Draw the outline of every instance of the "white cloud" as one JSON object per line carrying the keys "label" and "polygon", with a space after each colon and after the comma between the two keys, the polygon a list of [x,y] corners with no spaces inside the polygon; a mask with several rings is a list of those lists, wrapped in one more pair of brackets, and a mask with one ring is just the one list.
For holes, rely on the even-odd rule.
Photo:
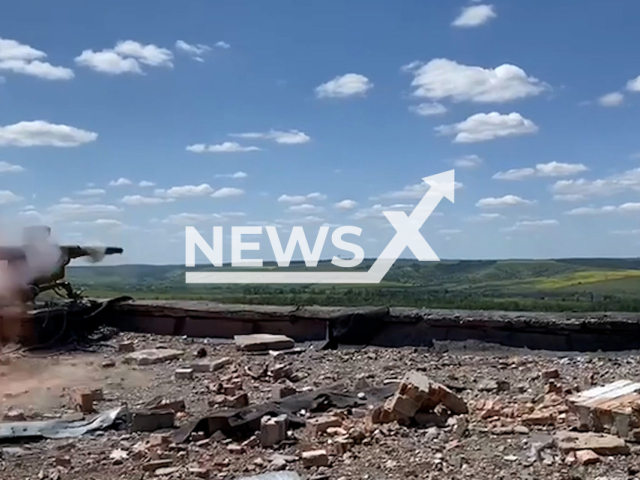
{"label": "white cloud", "polygon": [[174,199],[169,199],[154,197],[147,197],[139,195],[128,195],[123,197],[120,201],[125,204],[134,206],[147,205],[155,205],[168,202]]}
{"label": "white cloud", "polygon": [[317,87],[315,91],[318,98],[344,98],[354,96],[363,96],[374,87],[373,83],[365,76],[353,73],[349,73],[341,76],[337,76],[331,80]]}
{"label": "white cloud", "polygon": [[17,165],[9,163],[10,162],[0,161],[0,173],[18,173],[23,172],[26,170],[21,166]]}
{"label": "white cloud", "polygon": [[138,186],[141,187],[152,187],[156,185],[155,183],[150,181],[143,180],[139,182]]}
{"label": "white cloud", "polygon": [[200,144],[196,144],[186,147],[186,150],[195,153],[234,153],[243,152],[260,151],[260,148],[253,146],[243,146],[235,142],[223,142],[222,144],[210,145]]}
{"label": "white cloud", "polygon": [[180,51],[190,56],[194,59],[201,62],[203,61],[203,55],[204,55],[212,50],[209,46],[201,44],[190,44],[182,40],[178,40],[175,44],[175,48]]}
{"label": "white cloud", "polygon": [[146,45],[131,40],[119,41],[113,49],[106,49],[98,52],[91,50],[85,50],[74,60],[78,65],[86,67],[98,72],[116,75],[126,73],[135,73],[139,74],[143,73],[141,64],[152,67],[163,67],[172,68],[173,53],[169,50],[152,44]]}
{"label": "white cloud", "polygon": [[478,167],[482,165],[483,161],[479,156],[475,155],[467,155],[457,158],[452,161],[454,167],[463,169],[467,168],[469,169]]}
{"label": "white cloud", "polygon": [[90,204],[68,203],[60,203],[46,208],[47,215],[54,220],[74,220],[84,218],[94,218],[99,215],[104,216],[121,213],[121,209],[113,205],[103,204]]}
{"label": "white cloud", "polygon": [[101,189],[93,188],[89,188],[91,189],[87,189],[76,192],[77,195],[86,196],[98,196],[102,195],[106,193],[105,190]]}
{"label": "white cloud", "polygon": [[109,182],[109,186],[124,186],[131,185],[132,183],[129,179],[121,177],[118,180],[112,181]]}
{"label": "white cloud", "polygon": [[566,212],[567,215],[595,215],[615,213],[636,213],[640,212],[640,203],[629,202],[616,206],[611,205],[600,207],[584,207],[576,208]]}
{"label": "white cloud", "polygon": [[248,174],[242,171],[239,171],[232,174],[218,174],[214,177],[219,178],[224,178],[239,179],[243,179],[248,177]]}
{"label": "white cloud", "polygon": [[640,76],[637,77],[629,81],[626,86],[627,90],[631,91],[632,92],[640,92]]}
{"label": "white cloud", "polygon": [[346,199],[339,202],[334,205],[336,209],[343,210],[351,210],[357,207],[357,202],[353,200],[349,199]]}
{"label": "white cloud", "polygon": [[[297,225],[302,224],[326,224],[326,220],[324,218],[313,215],[306,215],[306,216],[287,219],[277,219],[275,224],[293,224]],[[264,223],[267,225],[273,225],[273,223]]]}
{"label": "white cloud", "polygon": [[456,124],[448,125],[444,125],[434,128],[437,132],[443,135],[454,135],[454,143],[470,143],[487,141],[499,138],[523,135],[536,133],[539,129],[532,121],[523,117],[519,113],[513,112],[505,115],[495,112],[489,113],[480,113],[472,115],[465,120]]}
{"label": "white cloud", "polygon": [[[422,183],[406,186],[402,190],[389,192],[383,194],[378,197],[372,197],[372,199],[419,199],[423,197],[430,187],[426,183],[422,182]],[[455,181],[455,189],[459,189],[463,188],[463,183]]]}
{"label": "white cloud", "polygon": [[86,67],[100,73],[104,73],[112,75],[117,75],[125,73],[131,73],[142,74],[142,70],[137,60],[133,58],[125,58],[111,50],[105,50],[97,52],[90,50],[85,50],[74,60],[78,65]]}
{"label": "white cloud", "polygon": [[613,92],[604,95],[598,98],[598,102],[600,106],[607,107],[613,107],[618,106],[622,104],[624,100],[624,95],[619,92]]}
{"label": "white cloud", "polygon": [[262,139],[273,140],[277,143],[282,144],[303,144],[308,142],[312,139],[306,134],[297,130],[282,131],[270,130],[269,132],[263,133],[252,132],[235,134],[230,134],[230,136],[235,137],[249,139]]}
{"label": "white cloud", "polygon": [[584,200],[585,197],[583,195],[573,194],[558,194],[560,195],[555,195],[554,194],[553,199],[559,201],[566,201],[571,202]]}
{"label": "white cloud", "polygon": [[447,112],[447,108],[443,105],[437,102],[430,102],[428,103],[421,103],[417,105],[411,106],[409,108],[410,111],[420,116],[430,116],[439,115]]}
{"label": "white cloud", "polygon": [[74,203],[74,199],[73,201],[70,197],[62,197],[61,199],[60,197],[59,203]]}
{"label": "white cloud", "polygon": [[318,192],[314,192],[307,195],[290,195],[284,194],[279,197],[277,201],[282,203],[297,204],[301,204],[310,201],[321,201],[327,198],[324,194]]}
{"label": "white cloud", "polygon": [[74,72],[70,69],[65,67],[55,66],[43,61],[47,56],[46,53],[13,40],[5,39],[0,38],[0,70],[37,77],[42,79],[51,80],[68,80],[74,78]]}
{"label": "white cloud", "polygon": [[[350,217],[354,220],[363,220],[368,219],[387,220],[383,213],[385,211],[409,211],[414,208],[414,204],[397,204],[386,206],[380,204],[376,204],[371,207],[360,209]],[[434,216],[440,212],[435,212],[431,215]]]}
{"label": "white cloud", "polygon": [[10,191],[6,190],[0,190],[0,204],[5,204],[16,203],[22,200],[24,198],[18,195],[17,195]]}
{"label": "white cloud", "polygon": [[521,180],[535,175],[535,169],[531,168],[522,168],[518,169],[511,169],[507,171],[503,172],[498,172],[494,174],[492,178],[498,180]]}
{"label": "white cloud", "polygon": [[244,190],[236,188],[230,187],[224,187],[212,193],[211,196],[213,198],[224,198],[244,195]]}
{"label": "white cloud", "polygon": [[167,190],[161,189],[155,189],[155,195],[171,198],[175,198],[192,197],[209,195],[214,192],[213,188],[208,184],[202,184],[200,185],[194,185],[176,186]]}
{"label": "white cloud", "polygon": [[215,46],[219,48],[227,49],[231,48],[231,45],[228,43],[224,41],[219,41],[217,42],[216,42]]}
{"label": "white cloud", "polygon": [[180,225],[186,226],[194,224],[201,223],[207,221],[219,221],[223,219],[222,215],[216,214],[207,214],[185,213],[181,213],[179,214],[174,214],[167,217],[162,223]]}
{"label": "white cloud", "polygon": [[119,227],[123,226],[123,223],[117,220],[113,219],[98,219],[90,223],[100,226],[115,227]]}
{"label": "white cloud", "polygon": [[32,147],[37,146],[75,147],[97,140],[98,134],[96,133],[61,124],[52,124],[41,120],[36,121],[24,121],[11,125],[0,127],[0,146]]}
{"label": "white cloud", "polygon": [[466,28],[479,26],[484,24],[497,17],[495,10],[493,5],[480,4],[482,5],[474,5],[463,8],[459,16],[452,23],[453,26]]}
{"label": "white cloud", "polygon": [[600,179],[592,180],[587,180],[583,178],[572,180],[561,180],[556,182],[551,188],[552,193],[559,195],[578,195],[583,197],[596,196],[609,196],[628,191],[640,192],[640,168],[625,171],[625,172]]}
{"label": "white cloud", "polygon": [[483,222],[503,219],[506,218],[502,215],[498,213],[481,213],[481,214],[469,218],[470,221],[478,222],[481,221]]}
{"label": "white cloud", "polygon": [[545,164],[539,164],[534,168],[528,168],[512,169],[505,172],[498,172],[492,177],[493,179],[515,181],[521,180],[535,176],[544,177],[553,177],[568,176],[587,171],[588,169],[584,164],[578,164],[560,163],[555,161]]}
{"label": "white cloud", "polygon": [[526,200],[518,196],[512,195],[507,195],[498,198],[492,197],[484,198],[480,200],[475,205],[480,208],[496,208],[509,207],[523,205],[529,205],[535,203],[532,201]]}
{"label": "white cloud", "polygon": [[322,212],[324,209],[320,207],[310,204],[302,204],[298,205],[292,205],[287,209],[291,212],[306,214],[314,214]]}
{"label": "white cloud", "polygon": [[501,103],[538,95],[551,88],[546,84],[534,77],[528,76],[526,72],[515,65],[505,64],[499,66],[494,69],[463,65],[448,59],[438,58],[432,60],[425,64],[421,62],[414,62],[403,67],[404,71],[412,73],[414,77],[411,86],[415,88],[413,95],[417,97],[437,100],[450,99],[455,102],[461,102],[466,101],[478,103]]}
{"label": "white cloud", "polygon": [[513,226],[504,229],[504,231],[515,231],[530,230],[540,228],[546,228],[556,226],[560,223],[554,219],[546,219],[544,220],[525,220],[516,222]]}
{"label": "white cloud", "polygon": [[114,52],[124,57],[132,57],[136,59],[141,63],[149,66],[160,67],[173,67],[172,61],[173,55],[171,51],[167,49],[159,47],[153,44],[145,45],[135,41],[129,40],[125,41],[117,42]]}
{"label": "white cloud", "polygon": [[440,229],[438,232],[439,234],[444,235],[454,235],[462,233],[462,230],[458,229]]}
{"label": "white cloud", "polygon": [[588,167],[582,164],[574,164],[555,162],[556,161],[545,164],[540,164],[536,165],[536,172],[538,176],[549,177],[554,177],[567,176],[588,171]]}

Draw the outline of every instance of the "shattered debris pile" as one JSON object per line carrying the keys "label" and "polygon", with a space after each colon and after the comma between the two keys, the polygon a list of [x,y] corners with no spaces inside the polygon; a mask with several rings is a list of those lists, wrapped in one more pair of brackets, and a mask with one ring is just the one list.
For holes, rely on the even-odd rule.
{"label": "shattered debris pile", "polygon": [[[322,349],[323,344],[297,344],[284,335],[237,335],[233,343],[181,337],[120,333],[97,351],[59,353],[51,357],[31,357],[23,351],[0,356],[0,479],[78,480],[221,479],[236,480],[404,479],[497,478],[629,478],[640,473],[640,446],[638,442],[639,383],[615,380],[621,376],[635,379],[640,373],[640,356],[574,355],[564,357],[501,349],[480,351],[401,348]],[[25,375],[40,374],[27,383]]]}

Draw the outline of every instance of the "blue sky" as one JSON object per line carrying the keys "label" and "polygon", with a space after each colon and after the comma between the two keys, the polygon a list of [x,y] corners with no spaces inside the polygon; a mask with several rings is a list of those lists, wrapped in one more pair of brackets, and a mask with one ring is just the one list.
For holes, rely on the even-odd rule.
{"label": "blue sky", "polygon": [[[480,2],[366,1],[339,2],[251,1],[115,1],[106,3],[23,0],[4,8],[0,21],[0,232],[7,241],[22,225],[46,222],[63,242],[113,243],[124,246],[126,263],[175,263],[184,261],[184,225],[193,225],[208,239],[213,225],[246,225],[277,224],[285,237],[291,225],[303,225],[312,240],[321,224],[362,226],[361,244],[369,257],[379,254],[394,232],[380,211],[387,209],[411,210],[424,192],[420,178],[454,168],[459,186],[453,206],[444,200],[421,231],[440,258],[487,258],[593,256],[636,256],[640,245],[640,137],[638,133],[640,90],[637,19],[640,3],[630,0],[563,2],[540,0]],[[270,258],[270,247],[264,234],[262,256]],[[328,244],[322,257],[335,253]]]}

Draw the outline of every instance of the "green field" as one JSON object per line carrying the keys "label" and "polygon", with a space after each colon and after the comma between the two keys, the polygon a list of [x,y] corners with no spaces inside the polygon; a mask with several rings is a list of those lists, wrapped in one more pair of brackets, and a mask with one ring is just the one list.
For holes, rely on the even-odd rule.
{"label": "green field", "polygon": [[[188,285],[184,281],[185,267],[177,265],[160,266],[142,265],[102,266],[73,266],[68,269],[68,278],[76,285],[85,289],[87,295],[104,297],[124,294],[143,299],[188,299],[235,303],[287,304],[308,305],[380,305],[437,308],[451,308],[562,311],[640,311],[640,259],[589,259],[461,261],[421,262],[401,259],[397,261],[380,285]],[[288,270],[307,270],[305,264],[292,262]],[[338,269],[327,261],[319,264],[318,270]],[[366,259],[358,270],[367,270],[374,261]],[[270,269],[279,269],[271,264]]]}

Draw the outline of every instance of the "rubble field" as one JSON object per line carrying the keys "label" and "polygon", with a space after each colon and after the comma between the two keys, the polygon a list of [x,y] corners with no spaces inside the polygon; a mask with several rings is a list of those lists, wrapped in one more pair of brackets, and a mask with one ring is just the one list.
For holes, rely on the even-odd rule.
{"label": "rubble field", "polygon": [[[0,357],[0,478],[41,480],[248,479],[276,471],[282,480],[413,479],[617,479],[640,478],[640,435],[636,435],[635,383],[640,377],[640,353],[558,353],[517,350],[488,345],[439,345],[429,348],[389,348],[369,347],[322,350],[320,343],[295,344],[287,338],[258,343],[121,333],[94,352],[31,354],[6,351]],[[577,394],[624,379],[626,414],[606,412],[602,420],[582,409],[582,418],[572,403]],[[251,422],[233,413],[264,405],[266,414],[255,415]],[[22,425],[38,431],[28,439],[17,434]],[[123,418],[98,424],[91,421],[102,413],[100,421],[112,414]],[[73,434],[72,427],[88,428],[82,435]],[[57,422],[55,429],[35,421]],[[215,416],[231,410],[230,418]],[[617,411],[619,404],[605,407]]]}

